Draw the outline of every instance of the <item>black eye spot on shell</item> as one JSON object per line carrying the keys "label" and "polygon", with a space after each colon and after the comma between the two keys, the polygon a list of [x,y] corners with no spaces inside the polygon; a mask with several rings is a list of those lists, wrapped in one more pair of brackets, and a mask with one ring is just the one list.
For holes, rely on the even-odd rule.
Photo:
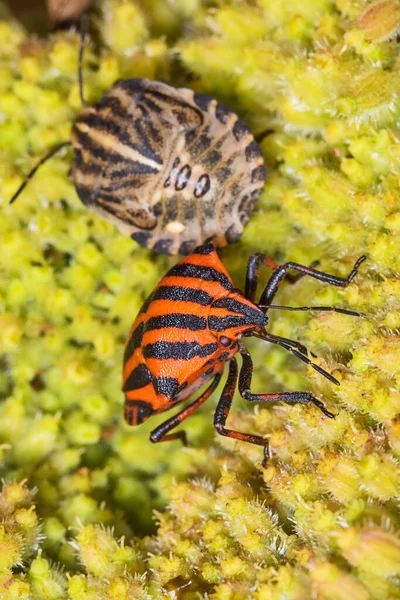
{"label": "black eye spot on shell", "polygon": [[252,141],[245,149],[245,153],[247,161],[250,162],[257,159],[257,157],[261,157],[262,156],[261,151],[258,145],[255,141]]}
{"label": "black eye spot on shell", "polygon": [[151,237],[151,234],[146,232],[139,231],[132,233],[131,238],[135,241],[142,246],[146,246],[148,242],[148,241]]}
{"label": "black eye spot on shell", "polygon": [[218,103],[215,112],[216,117],[220,122],[224,124],[228,119],[228,118],[232,113],[232,111],[222,103]]}
{"label": "black eye spot on shell", "polygon": [[172,244],[172,240],[167,240],[159,239],[154,246],[154,251],[158,252],[162,254],[169,254],[170,252],[170,248]]}
{"label": "black eye spot on shell", "polygon": [[186,145],[190,145],[197,139],[198,133],[196,129],[192,129],[185,132],[185,143]]}
{"label": "black eye spot on shell", "polygon": [[248,209],[249,210],[239,213],[239,218],[241,225],[245,226],[249,220],[251,214],[251,210],[250,205]]}
{"label": "black eye spot on shell", "polygon": [[191,173],[192,172],[191,167],[187,164],[180,169],[180,170],[177,175],[175,182],[175,190],[178,191],[182,191],[187,185],[190,179]]}
{"label": "black eye spot on shell", "polygon": [[179,254],[186,255],[188,254],[195,248],[196,244],[196,240],[194,239],[183,241],[179,248]]}
{"label": "black eye spot on shell", "polygon": [[195,186],[194,193],[195,198],[200,198],[206,194],[210,189],[210,179],[208,175],[206,174],[202,174],[198,180]]}
{"label": "black eye spot on shell", "polygon": [[236,140],[239,141],[244,137],[248,135],[249,135],[249,131],[247,127],[242,121],[238,120],[239,121],[236,121],[232,129],[232,132]]}
{"label": "black eye spot on shell", "polygon": [[81,185],[77,185],[76,187],[78,195],[84,205],[89,206],[91,205],[89,204],[93,204],[92,193],[93,195],[92,189]]}
{"label": "black eye spot on shell", "polygon": [[161,202],[157,202],[157,204],[155,204],[153,208],[153,212],[156,217],[159,217],[162,213],[163,209],[162,204]]}
{"label": "black eye spot on shell", "polygon": [[228,243],[232,243],[238,240],[239,239],[241,234],[237,229],[235,225],[231,225],[225,233],[226,239]]}
{"label": "black eye spot on shell", "polygon": [[251,182],[254,183],[259,182],[263,183],[265,181],[266,177],[266,169],[264,165],[260,165],[260,166],[253,170],[251,174]]}
{"label": "black eye spot on shell", "polygon": [[206,112],[212,99],[210,96],[203,94],[199,93],[195,93],[193,97],[194,101],[198,107],[202,110]]}

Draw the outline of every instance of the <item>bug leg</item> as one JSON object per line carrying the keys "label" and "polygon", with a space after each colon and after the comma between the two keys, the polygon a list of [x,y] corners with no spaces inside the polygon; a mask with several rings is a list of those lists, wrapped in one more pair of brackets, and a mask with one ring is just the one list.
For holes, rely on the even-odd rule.
{"label": "bug leg", "polygon": [[[332,375],[310,360],[307,355],[307,348],[301,344],[292,340],[291,340],[265,332],[262,334],[254,334],[254,337],[273,343],[282,347],[310,366],[319,373],[336,385],[340,385],[338,380],[332,376]],[[314,357],[317,355],[311,353]],[[297,352],[298,348],[301,352]]]}
{"label": "bug leg", "polygon": [[253,371],[253,364],[250,355],[243,345],[239,350],[241,354],[243,362],[239,378],[239,391],[241,395],[245,400],[256,403],[267,402],[278,402],[283,401],[289,403],[312,403],[321,410],[326,417],[333,418],[336,416],[326,409],[322,402],[316,398],[309,392],[289,392],[281,393],[259,394],[253,394],[250,389]]}
{"label": "bug leg", "polygon": [[238,370],[236,358],[232,358],[229,365],[229,374],[215,412],[214,421],[214,427],[219,434],[224,436],[262,446],[264,447],[264,456],[262,464],[265,468],[269,455],[269,444],[267,440],[259,436],[239,432],[226,428],[225,425],[231,408],[233,397],[236,387],[238,376]]}
{"label": "bug leg", "polygon": [[[255,337],[267,341],[274,343],[282,342],[286,345],[297,349],[301,352],[306,355],[310,352],[311,356],[316,357],[316,355],[307,349],[308,348],[299,342],[282,337],[271,334],[264,331],[263,333],[254,331],[251,331],[247,337]],[[274,340],[268,338],[274,338]]]}
{"label": "bug leg", "polygon": [[39,167],[45,163],[63,148],[72,145],[71,141],[67,141],[61,143],[50,151],[48,154],[43,157],[27,175],[22,183],[9,201],[9,205],[13,203],[24,189],[31,179],[32,179]]}
{"label": "bug leg", "polygon": [[253,302],[255,301],[255,296],[259,275],[260,262],[274,270],[278,268],[277,263],[267,256],[261,253],[257,253],[249,257],[246,272],[245,295],[246,298]]}
{"label": "bug leg", "polygon": [[257,135],[255,136],[255,140],[260,144],[265,138],[274,133],[274,129],[270,129],[272,128],[264,130]]}
{"label": "bug leg", "polygon": [[316,270],[311,267],[307,267],[293,262],[289,262],[276,268],[269,280],[260,298],[259,305],[270,305],[282,280],[286,277],[289,269],[293,269],[303,275],[307,275],[326,283],[339,287],[347,287],[351,282],[357,273],[359,267],[366,257],[362,255],[356,262],[353,268],[347,278],[338,277],[321,271]]}
{"label": "bug leg", "polygon": [[357,311],[352,310],[328,306],[314,306],[310,307],[306,306],[300,307],[285,306],[279,305],[256,305],[260,308],[276,309],[280,310],[293,311],[300,311],[329,312],[334,312],[351,316],[359,317],[364,315]]}
{"label": "bug leg", "polygon": [[[287,273],[286,276],[285,280],[292,284],[296,283],[298,281],[306,275],[306,273],[302,272],[300,272],[295,275],[293,274]],[[320,260],[317,260],[312,262],[309,266],[309,268],[314,268],[319,265]]]}
{"label": "bug leg", "polygon": [[[255,301],[255,296],[259,273],[260,262],[261,263],[269,267],[274,271],[280,268],[278,264],[269,257],[261,253],[257,253],[249,257],[247,266],[245,290],[245,297],[253,302]],[[291,283],[295,283],[307,274],[303,272],[301,272],[295,275],[289,274],[291,273],[286,274],[286,280]],[[312,268],[318,265],[320,261],[314,261],[309,268]],[[277,285],[279,286],[280,281]]]}
{"label": "bug leg", "polygon": [[84,12],[81,17],[80,26],[80,43],[78,63],[78,75],[79,87],[80,99],[83,107],[89,106],[84,97],[83,86],[83,62],[85,46],[85,42],[88,30],[88,13]]}
{"label": "bug leg", "polygon": [[202,395],[191,404],[176,415],[167,420],[151,432],[150,437],[151,442],[155,443],[177,439],[181,439],[184,445],[187,445],[186,433],[183,431],[172,433],[167,433],[176,427],[188,417],[198,410],[199,407],[209,398],[216,388],[221,378],[221,374],[219,372],[214,378],[209,387],[204,391]]}

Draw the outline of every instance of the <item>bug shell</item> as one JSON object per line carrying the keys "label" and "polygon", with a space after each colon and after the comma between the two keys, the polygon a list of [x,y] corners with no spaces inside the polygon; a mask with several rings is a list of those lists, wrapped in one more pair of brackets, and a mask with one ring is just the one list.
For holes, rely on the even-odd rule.
{"label": "bug shell", "polygon": [[244,297],[235,287],[228,273],[219,258],[212,243],[196,248],[194,253],[180,261],[166,273],[144,304],[129,333],[124,356],[123,390],[125,394],[125,415],[129,424],[134,425],[146,420],[150,415],[166,411],[187,399],[193,392],[218,373],[222,372],[225,364],[238,350],[237,341],[245,331],[267,324],[267,317],[254,303]]}
{"label": "bug shell", "polygon": [[265,183],[266,172],[260,148],[246,125],[228,108],[211,97],[182,88],[176,89],[165,84],[144,79],[129,79],[116,82],[96,105],[83,109],[77,118],[72,131],[72,138],[75,154],[71,175],[79,196],[83,203],[102,216],[116,224],[119,229],[142,245],[164,254],[187,254],[204,241],[211,241],[218,247],[239,239]]}

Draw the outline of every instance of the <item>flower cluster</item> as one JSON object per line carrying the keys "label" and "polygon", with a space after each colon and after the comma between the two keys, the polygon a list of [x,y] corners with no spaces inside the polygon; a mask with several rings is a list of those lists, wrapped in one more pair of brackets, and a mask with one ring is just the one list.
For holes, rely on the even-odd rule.
{"label": "flower cluster", "polygon": [[118,78],[147,77],[213,95],[231,106],[260,138],[268,170],[268,183],[239,245],[220,252],[237,285],[242,286],[248,254],[263,250],[279,262],[320,263],[321,269],[344,277],[361,254],[368,256],[356,279],[345,291],[307,279],[280,287],[278,303],[296,306],[347,306],[364,314],[358,318],[337,313],[270,313],[270,331],[302,342],[320,355],[315,361],[341,381],[338,388],[298,362],[284,351],[252,340],[248,343],[255,365],[253,391],[312,390],[337,417],[330,421],[314,406],[249,407],[239,400],[228,424],[232,429],[267,436],[273,457],[262,469],[260,447],[214,436],[211,423],[212,400],[185,424],[191,446],[184,449],[176,442],[152,446],[147,436],[162,418],[133,429],[123,423],[121,380],[123,346],[132,322],[145,298],[173,260],[150,253],[82,206],[68,177],[72,156],[69,150],[42,166],[14,205],[7,204],[25,175],[45,152],[69,137],[73,120],[81,108],[77,75],[79,36],[75,31],[57,32],[42,40],[28,33],[11,16],[0,21],[0,308],[0,474],[4,481],[0,499],[0,599],[147,600],[164,598],[230,600],[386,600],[399,598],[400,554],[398,507],[400,492],[400,281],[400,234],[399,47],[400,12],[397,0],[219,1],[102,0],[91,20],[98,44],[88,42],[84,65],[84,94],[89,103],[95,102]]}

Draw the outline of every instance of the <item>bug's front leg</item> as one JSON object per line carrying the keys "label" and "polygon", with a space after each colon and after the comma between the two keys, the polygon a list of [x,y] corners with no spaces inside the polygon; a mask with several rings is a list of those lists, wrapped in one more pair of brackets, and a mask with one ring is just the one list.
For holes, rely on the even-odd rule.
{"label": "bug's front leg", "polygon": [[277,263],[267,256],[261,253],[257,253],[249,257],[247,267],[246,273],[245,292],[245,297],[254,303],[255,299],[256,289],[258,283],[260,263],[264,264],[274,270],[279,267]]}
{"label": "bug's front leg", "polygon": [[334,415],[327,410],[322,402],[316,398],[309,392],[288,392],[280,393],[258,394],[253,394],[250,389],[253,372],[253,364],[250,355],[243,345],[239,349],[243,362],[239,378],[239,391],[241,395],[245,400],[256,403],[267,402],[281,402],[281,401],[289,403],[311,403],[320,409],[323,414],[329,418],[334,418]]}
{"label": "bug's front leg", "polygon": [[221,374],[217,373],[212,382],[202,395],[191,404],[180,412],[163,423],[151,432],[150,437],[150,441],[154,443],[169,441],[176,439],[181,439],[183,444],[187,446],[187,440],[185,431],[181,431],[170,434],[169,432],[177,426],[188,417],[198,410],[199,407],[209,398],[216,388],[221,378]]}
{"label": "bug's front leg", "polygon": [[214,426],[218,433],[224,436],[259,445],[264,447],[264,458],[261,465],[265,466],[269,457],[269,444],[267,440],[259,436],[238,432],[227,428],[225,426],[231,407],[233,398],[237,383],[238,375],[238,370],[236,358],[232,358],[229,364],[229,374],[215,412],[214,421]]}
{"label": "bug's front leg", "polygon": [[[274,335],[265,331],[263,332],[254,333],[253,336],[277,345],[290,352],[306,364],[310,366],[320,374],[336,385],[340,385],[339,381],[332,375],[317,364],[311,361],[307,356],[308,352],[307,348],[300,343],[283,337]],[[242,352],[247,353],[247,351],[244,347]],[[315,357],[313,353],[310,354]]]}
{"label": "bug's front leg", "polygon": [[[245,297],[254,303],[259,274],[260,263],[266,266],[269,267],[274,271],[280,268],[278,264],[271,258],[261,253],[257,253],[249,257],[246,273],[245,293]],[[290,283],[295,283],[305,275],[306,273],[301,272],[295,275],[286,274],[286,280]],[[317,266],[319,261],[315,261],[310,266],[310,268]],[[277,285],[278,288],[280,282]]]}
{"label": "bug's front leg", "polygon": [[261,305],[267,305],[271,304],[280,284],[284,278],[289,278],[288,270],[291,269],[297,271],[300,276],[308,275],[320,281],[339,287],[347,287],[351,282],[357,273],[359,267],[366,257],[362,255],[356,262],[352,270],[347,278],[338,277],[315,269],[311,267],[307,267],[293,262],[289,262],[276,268],[269,280],[260,298],[259,303]]}

